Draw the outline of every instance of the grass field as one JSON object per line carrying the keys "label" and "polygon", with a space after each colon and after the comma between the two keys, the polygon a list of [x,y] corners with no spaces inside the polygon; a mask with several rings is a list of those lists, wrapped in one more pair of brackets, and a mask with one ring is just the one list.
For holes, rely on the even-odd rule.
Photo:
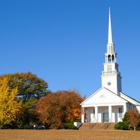
{"label": "grass field", "polygon": [[140,131],[104,131],[88,131],[70,130],[0,130],[0,140],[140,140]]}

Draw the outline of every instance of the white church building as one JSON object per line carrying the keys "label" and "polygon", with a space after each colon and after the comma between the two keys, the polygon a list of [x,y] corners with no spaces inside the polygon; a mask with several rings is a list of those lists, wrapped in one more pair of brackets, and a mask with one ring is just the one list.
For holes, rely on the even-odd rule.
{"label": "white church building", "polygon": [[140,111],[140,102],[130,97],[122,92],[122,84],[121,80],[122,78],[120,73],[118,69],[117,58],[117,54],[115,51],[114,45],[112,37],[111,15],[111,14],[109,9],[109,15],[108,32],[108,36],[107,51],[105,54],[105,58],[104,69],[102,73],[101,78],[102,87],[95,92],[89,97],[81,103],[82,111],[81,118],[81,122],[83,123],[87,122],[88,123],[92,123],[113,122],[117,122],[122,121],[122,119],[124,115],[128,110],[136,108]]}

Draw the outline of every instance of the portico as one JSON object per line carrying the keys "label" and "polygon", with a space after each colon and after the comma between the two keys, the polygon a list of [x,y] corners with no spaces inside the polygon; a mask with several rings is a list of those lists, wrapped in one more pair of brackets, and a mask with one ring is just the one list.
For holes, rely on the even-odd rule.
{"label": "portico", "polygon": [[108,105],[96,106],[86,107],[82,107],[82,117],[81,122],[84,123],[84,122],[91,123],[95,123],[100,122],[98,123],[105,122],[116,122],[121,121],[123,116],[127,110],[127,105],[125,104],[121,104],[123,105]]}

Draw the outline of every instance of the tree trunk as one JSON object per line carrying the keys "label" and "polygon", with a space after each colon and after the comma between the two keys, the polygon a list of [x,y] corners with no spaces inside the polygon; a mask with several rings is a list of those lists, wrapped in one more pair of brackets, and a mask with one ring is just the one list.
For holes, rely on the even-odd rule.
{"label": "tree trunk", "polygon": [[134,129],[134,131],[136,131],[136,127],[137,126],[133,125]]}

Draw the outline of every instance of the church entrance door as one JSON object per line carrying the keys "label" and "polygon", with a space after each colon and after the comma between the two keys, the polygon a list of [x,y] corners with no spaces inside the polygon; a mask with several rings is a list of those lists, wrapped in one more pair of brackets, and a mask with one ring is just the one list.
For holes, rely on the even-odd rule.
{"label": "church entrance door", "polygon": [[109,116],[108,112],[104,112],[106,113],[103,113],[103,122],[108,122],[109,120]]}

